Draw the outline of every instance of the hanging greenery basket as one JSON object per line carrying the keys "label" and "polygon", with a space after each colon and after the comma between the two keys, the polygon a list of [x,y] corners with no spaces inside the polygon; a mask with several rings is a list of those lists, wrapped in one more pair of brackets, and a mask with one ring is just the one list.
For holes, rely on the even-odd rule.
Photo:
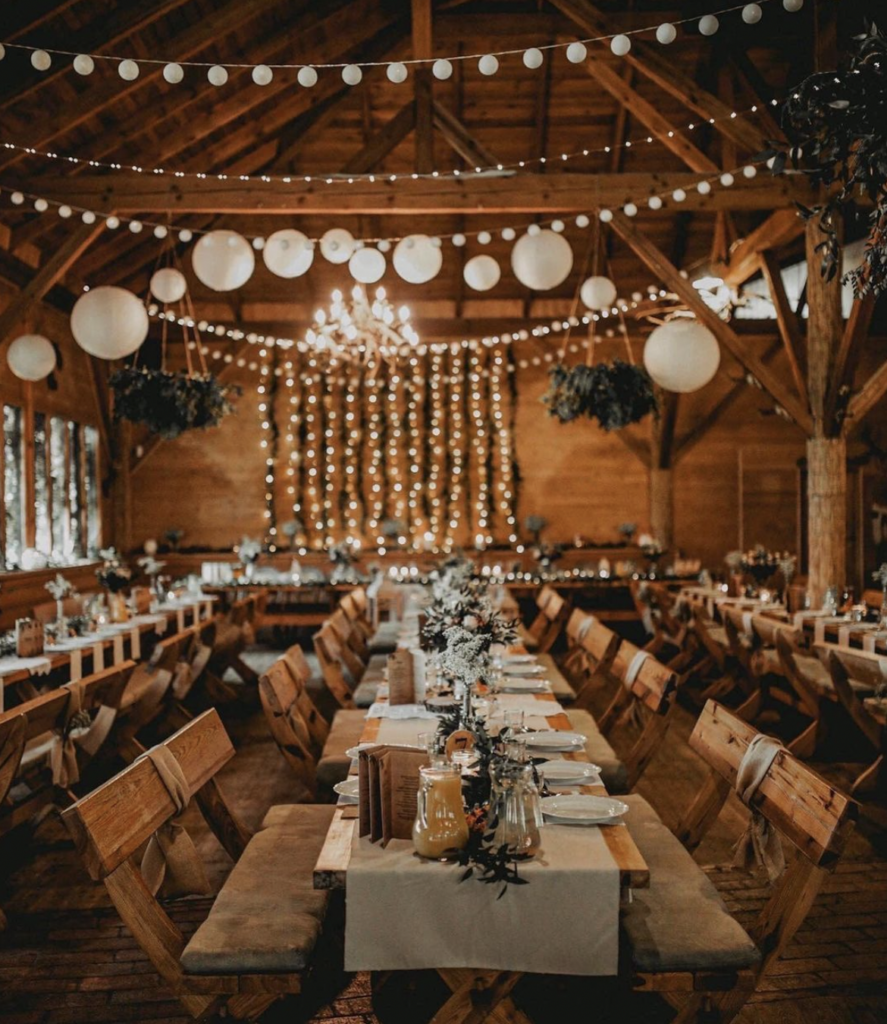
{"label": "hanging greenery basket", "polygon": [[217,426],[234,408],[232,399],[242,391],[239,387],[223,384],[211,374],[189,375],[185,373],[134,367],[128,367],[114,373],[108,382],[114,395],[114,418],[146,425],[151,431],[166,439],[174,438],[188,430]]}
{"label": "hanging greenery basket", "polygon": [[870,233],[862,265],[847,276],[858,294],[887,291],[887,40],[872,23],[865,33],[855,38],[856,50],[844,68],[811,75],[791,91],[783,112],[783,127],[790,144],[789,150],[773,149],[761,156],[772,159],[773,173],[783,173],[789,161],[816,184],[834,188],[824,205],[809,209],[801,207],[801,214],[807,219],[818,215],[825,237],[821,245],[823,275],[831,280],[840,268],[840,242],[837,213],[852,205],[858,196],[865,195],[875,204],[869,215]]}
{"label": "hanging greenery basket", "polygon": [[658,408],[651,379],[645,370],[617,359],[611,364],[578,365],[570,367],[560,363],[551,368],[549,389],[542,401],[548,406],[550,415],[557,417],[561,423],[570,422],[582,416],[597,420],[605,431],[611,431],[637,422]]}

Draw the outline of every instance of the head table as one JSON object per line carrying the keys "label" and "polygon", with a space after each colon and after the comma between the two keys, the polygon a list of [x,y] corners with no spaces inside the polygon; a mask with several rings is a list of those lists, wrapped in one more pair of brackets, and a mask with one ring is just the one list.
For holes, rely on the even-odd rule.
{"label": "head table", "polygon": [[[434,968],[452,992],[434,1020],[481,1022],[499,1006],[508,1015],[514,1012],[509,993],[525,972],[612,976],[618,969],[618,911],[621,891],[649,885],[649,870],[631,836],[630,822],[601,826],[543,825],[541,852],[518,869],[529,884],[509,887],[499,899],[501,886],[483,884],[473,878],[459,881],[465,869],[457,865],[425,861],[416,856],[409,841],[393,840],[384,848],[358,836],[357,806],[339,803],[314,870],[315,889],[346,889],[346,969],[371,970],[383,977],[392,971]],[[415,743],[419,734],[435,728],[429,717],[403,717],[420,709],[387,707],[384,701],[371,707],[360,742]],[[502,711],[522,706],[532,730],[572,731],[571,723],[552,692],[499,696]],[[605,796],[605,787],[598,781],[593,786],[571,787],[569,791]],[[551,756],[587,762],[585,750]]]}

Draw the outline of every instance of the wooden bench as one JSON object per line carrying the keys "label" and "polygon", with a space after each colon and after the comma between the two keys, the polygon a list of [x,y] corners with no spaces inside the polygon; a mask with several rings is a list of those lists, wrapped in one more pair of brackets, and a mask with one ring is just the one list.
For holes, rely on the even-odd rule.
{"label": "wooden bench", "polygon": [[236,864],[202,923],[188,942],[148,886],[132,858],[145,842],[179,812],[152,759],[144,757],[62,813],[91,877],[103,882],[122,919],[168,986],[193,1018],[206,1017],[224,1008],[233,1019],[254,1019],[283,994],[299,992],[323,925],[328,895],[314,890],[312,870],[333,815],[333,808],[314,805],[272,806],[258,832],[252,838],[228,805],[215,777],[235,753],[216,710],[206,711],[161,745],[173,756],[206,821]]}
{"label": "wooden bench", "polygon": [[635,989],[659,992],[679,1010],[674,1021],[729,1024],[788,945],[805,918],[828,873],[834,869],[857,815],[857,805],[785,750],[778,753],[751,802],[754,807],[796,852],[783,875],[774,882],[769,900],[747,934],[730,915],[712,884],[690,856],[716,819],[733,788],[743,756],[757,733],[751,726],[711,700],[706,705],[690,737],[690,745],[709,766],[710,774],[673,837],[643,798],[632,794],[624,798],[631,808],[628,817],[633,837],[650,868],[650,888],[636,892],[631,903],[622,909],[630,978]]}

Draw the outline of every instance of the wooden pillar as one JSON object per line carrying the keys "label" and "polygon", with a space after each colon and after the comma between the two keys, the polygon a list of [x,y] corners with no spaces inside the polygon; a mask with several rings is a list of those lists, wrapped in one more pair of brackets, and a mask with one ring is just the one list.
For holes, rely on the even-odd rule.
{"label": "wooden pillar", "polygon": [[660,468],[654,465],[650,470],[650,526],[653,536],[658,539],[664,550],[670,550],[673,544],[674,501],[673,472],[671,468]]}
{"label": "wooden pillar", "polygon": [[815,249],[824,239],[817,218],[812,218],[806,225],[808,323],[807,328],[807,387],[813,423],[812,435],[807,442],[808,556],[808,593],[812,606],[818,607],[828,587],[842,587],[846,581],[846,491],[847,487],[846,446],[840,426],[828,412],[827,395],[837,349],[843,333],[840,273],[828,282],[820,273],[821,256]]}
{"label": "wooden pillar", "polygon": [[112,490],[113,506],[113,528],[111,542],[123,556],[132,546],[132,498],[131,475],[132,451],[132,424],[122,418],[117,425],[115,450],[114,474]]}

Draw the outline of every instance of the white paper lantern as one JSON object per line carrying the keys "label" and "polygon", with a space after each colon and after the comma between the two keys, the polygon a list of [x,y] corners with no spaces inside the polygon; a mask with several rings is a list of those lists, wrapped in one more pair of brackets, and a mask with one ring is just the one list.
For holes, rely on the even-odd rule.
{"label": "white paper lantern", "polygon": [[350,86],[355,86],[361,82],[363,75],[362,69],[358,65],[348,64],[342,70],[342,78],[345,83]]}
{"label": "white paper lantern", "polygon": [[220,87],[226,84],[228,80],[228,71],[224,66],[218,65],[214,65],[208,69],[207,76],[208,80],[213,86]]}
{"label": "white paper lantern", "polygon": [[474,256],[465,263],[463,277],[467,285],[474,290],[481,291],[487,291],[491,289],[499,282],[501,275],[501,270],[497,261],[489,255],[483,254]]}
{"label": "white paper lantern", "polygon": [[566,50],[566,56],[569,61],[576,64],[581,63],[587,58],[587,49],[583,43],[577,41],[569,44]]}
{"label": "white paper lantern", "polygon": [[87,76],[93,73],[94,69],[94,60],[90,55],[84,54],[79,54],[74,58],[73,67],[76,73],[83,76]]}
{"label": "white paper lantern", "polygon": [[719,20],[715,15],[709,14],[703,16],[699,22],[699,30],[702,35],[707,36],[712,36],[718,31],[719,25]]}
{"label": "white paper lantern", "polygon": [[312,265],[314,257],[314,245],[306,235],[296,229],[282,229],[269,236],[265,242],[262,252],[264,262],[268,269],[277,276],[288,279],[302,276]]}
{"label": "white paper lantern", "polygon": [[366,284],[371,284],[381,279],[386,269],[386,258],[378,249],[371,247],[364,247],[354,252],[349,261],[349,270],[356,281]]}
{"label": "white paper lantern", "polygon": [[303,87],[310,88],[317,84],[318,76],[314,67],[306,66],[299,69],[297,76],[298,83]]}
{"label": "white paper lantern", "polygon": [[803,6],[803,0],[783,0],[783,6],[785,10],[791,13],[799,12]]}
{"label": "white paper lantern", "polygon": [[177,63],[170,63],[164,66],[163,72],[163,76],[166,82],[170,84],[178,84],[182,82],[184,75],[183,67]]}
{"label": "white paper lantern", "polygon": [[447,80],[453,75],[453,65],[448,59],[436,59],[432,66],[432,73],[437,80]]}
{"label": "white paper lantern", "polygon": [[342,264],[349,260],[355,249],[355,239],[347,229],[333,228],[324,233],[320,241],[320,250],[325,259],[334,264]]}
{"label": "white paper lantern", "polygon": [[487,54],[480,57],[478,64],[478,69],[480,73],[486,76],[490,76],[495,75],[499,67],[499,62],[497,57],[492,54]]}
{"label": "white paper lantern", "polygon": [[255,265],[255,259],[252,247],[239,233],[225,229],[219,229],[202,236],[192,250],[192,266],[198,279],[210,289],[221,292],[235,290],[247,282],[252,275]]}
{"label": "white paper lantern", "polygon": [[433,279],[440,271],[442,264],[442,252],[439,245],[435,245],[427,235],[416,234],[407,236],[398,242],[393,252],[393,265],[398,275],[406,281],[413,284],[423,284]]}
{"label": "white paper lantern", "polygon": [[13,374],[20,379],[35,382],[46,378],[56,368],[56,352],[51,342],[42,335],[30,334],[18,337],[10,344],[7,354],[7,362]]}
{"label": "white paper lantern", "polygon": [[654,329],[645,343],[643,358],[645,367],[653,380],[666,390],[679,393],[688,393],[698,390],[708,384],[716,374],[720,361],[720,352],[716,338],[710,330],[695,319],[674,319]]}
{"label": "white paper lantern", "polygon": [[119,76],[126,81],[133,81],[139,77],[140,70],[138,64],[133,59],[124,59],[119,63],[117,68]]}
{"label": "white paper lantern", "polygon": [[615,35],[611,42],[611,50],[614,55],[621,57],[627,55],[631,48],[631,41],[628,35],[622,34]]}
{"label": "white paper lantern", "polygon": [[406,65],[401,62],[396,62],[388,65],[386,73],[388,80],[395,84],[402,84],[408,78],[408,73]]}
{"label": "white paper lantern", "polygon": [[99,286],[81,295],[75,304],[71,314],[70,323],[72,333],[77,344],[90,354],[103,359],[120,359],[135,352],[147,337],[149,326],[148,314],[141,300],[130,291],[116,286]]}
{"label": "white paper lantern", "polygon": [[677,33],[674,25],[670,23],[663,23],[656,29],[656,38],[659,43],[663,45],[668,45],[675,41]]}
{"label": "white paper lantern", "polygon": [[175,303],[182,299],[187,289],[187,282],[180,270],[170,267],[158,269],[152,276],[150,282],[150,291],[159,301],[168,304]]}
{"label": "white paper lantern", "polygon": [[260,86],[266,86],[271,83],[273,76],[273,71],[268,65],[260,64],[253,68],[251,77],[254,83]]}
{"label": "white paper lantern", "polygon": [[523,62],[526,67],[530,69],[538,69],[542,65],[544,58],[541,50],[536,47],[531,47],[524,52],[523,57]]}
{"label": "white paper lantern", "polygon": [[582,285],[580,291],[580,299],[586,307],[592,310],[599,310],[608,309],[613,306],[617,296],[617,290],[615,285],[609,278],[602,276],[590,276]]}
{"label": "white paper lantern", "polygon": [[36,70],[43,71],[47,71],[51,65],[52,61],[50,55],[47,51],[38,49],[32,52],[31,57],[31,64]]}
{"label": "white paper lantern", "polygon": [[566,279],[572,269],[573,257],[572,249],[564,237],[548,229],[544,229],[535,234],[525,234],[514,245],[511,256],[512,267],[516,277],[525,286],[535,291],[546,291],[558,286]]}
{"label": "white paper lantern", "polygon": [[742,11],[742,18],[745,23],[750,24],[754,24],[760,21],[763,13],[762,9],[758,3],[750,3],[745,6]]}

